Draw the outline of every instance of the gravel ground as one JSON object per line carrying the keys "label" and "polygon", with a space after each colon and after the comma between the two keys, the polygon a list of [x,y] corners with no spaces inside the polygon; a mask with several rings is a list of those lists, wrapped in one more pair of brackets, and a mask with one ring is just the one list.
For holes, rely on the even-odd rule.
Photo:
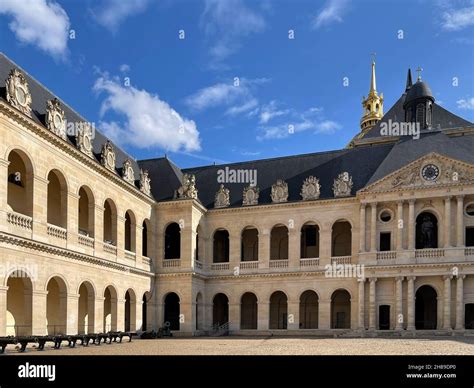
{"label": "gravel ground", "polygon": [[[30,347],[24,354],[33,355],[474,355],[474,337],[432,338],[420,338],[416,339],[400,338],[277,338],[248,338],[234,337],[204,338],[179,338],[152,340],[135,339],[130,343],[93,345],[71,349],[63,347],[59,350],[49,348],[42,352]],[[11,345],[7,347],[7,354],[20,354]]]}

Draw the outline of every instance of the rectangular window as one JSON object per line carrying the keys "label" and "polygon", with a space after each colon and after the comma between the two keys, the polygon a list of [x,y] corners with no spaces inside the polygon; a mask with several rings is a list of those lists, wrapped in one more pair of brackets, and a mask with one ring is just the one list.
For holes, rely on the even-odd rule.
{"label": "rectangular window", "polygon": [[466,230],[465,243],[467,247],[471,247],[474,246],[474,227],[467,227]]}
{"label": "rectangular window", "polygon": [[380,233],[380,251],[390,251],[391,249],[391,233],[389,232],[382,232],[384,233]]}

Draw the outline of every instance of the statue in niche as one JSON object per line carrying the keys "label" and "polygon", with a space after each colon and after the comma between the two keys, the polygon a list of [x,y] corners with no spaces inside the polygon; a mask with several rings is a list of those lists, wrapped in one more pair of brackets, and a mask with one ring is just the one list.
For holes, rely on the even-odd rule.
{"label": "statue in niche", "polygon": [[433,222],[430,217],[426,215],[426,216],[423,217],[423,221],[421,225],[421,230],[423,242],[423,247],[426,248],[435,248],[435,226]]}

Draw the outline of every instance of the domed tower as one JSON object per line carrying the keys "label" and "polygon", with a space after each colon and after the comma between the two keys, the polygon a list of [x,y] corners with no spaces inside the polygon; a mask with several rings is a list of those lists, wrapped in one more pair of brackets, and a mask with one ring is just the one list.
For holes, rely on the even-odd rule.
{"label": "domed tower", "polygon": [[362,102],[363,111],[363,115],[360,121],[361,133],[362,136],[369,130],[377,124],[377,122],[381,120],[383,116],[383,94],[378,95],[376,88],[375,61],[376,60],[372,60],[372,66],[371,81],[369,93],[367,97],[363,97]]}
{"label": "domed tower", "polygon": [[419,124],[421,130],[427,129],[431,129],[432,123],[432,108],[435,100],[428,84],[422,81],[420,73],[422,69],[418,69],[419,74],[416,83],[412,85],[407,85],[406,97],[404,102],[405,118],[405,122],[414,122]]}

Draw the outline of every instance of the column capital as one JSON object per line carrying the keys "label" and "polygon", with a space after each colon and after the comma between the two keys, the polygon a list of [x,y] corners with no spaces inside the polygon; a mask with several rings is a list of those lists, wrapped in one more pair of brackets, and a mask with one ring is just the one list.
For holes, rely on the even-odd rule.
{"label": "column capital", "polygon": [[456,195],[456,198],[458,202],[463,200],[465,196],[464,194],[458,194],[460,195]]}
{"label": "column capital", "polygon": [[411,205],[414,205],[416,201],[416,199],[408,199],[408,203]]}
{"label": "column capital", "polygon": [[365,210],[366,209],[367,203],[360,203],[360,210]]}
{"label": "column capital", "polygon": [[448,196],[445,196],[444,200],[446,201],[444,202],[452,201],[450,200],[454,197],[451,195],[447,195]]}
{"label": "column capital", "polygon": [[369,279],[370,283],[374,283],[378,280],[377,277],[370,277]]}
{"label": "column capital", "polygon": [[357,283],[358,281],[360,285],[361,284],[365,283],[366,279],[365,277],[361,278],[357,278]]}
{"label": "column capital", "polygon": [[372,208],[376,208],[378,204],[378,202],[370,202],[371,209]]}
{"label": "column capital", "polygon": [[464,274],[459,274],[455,277],[459,280],[464,280],[466,277],[466,275]]}
{"label": "column capital", "polygon": [[399,276],[395,277],[396,281],[400,281],[401,283],[403,281],[405,277],[403,276]]}
{"label": "column capital", "polygon": [[404,204],[405,202],[405,200],[404,199],[400,199],[396,201],[397,205],[399,206]]}
{"label": "column capital", "polygon": [[413,281],[416,280],[416,276],[407,276],[407,280],[409,281]]}
{"label": "column capital", "polygon": [[48,291],[42,290],[34,290],[33,288],[32,293],[33,295],[37,295],[39,296],[44,295],[45,297],[48,293]]}
{"label": "column capital", "polygon": [[443,280],[449,280],[453,279],[453,275],[443,275]]}

